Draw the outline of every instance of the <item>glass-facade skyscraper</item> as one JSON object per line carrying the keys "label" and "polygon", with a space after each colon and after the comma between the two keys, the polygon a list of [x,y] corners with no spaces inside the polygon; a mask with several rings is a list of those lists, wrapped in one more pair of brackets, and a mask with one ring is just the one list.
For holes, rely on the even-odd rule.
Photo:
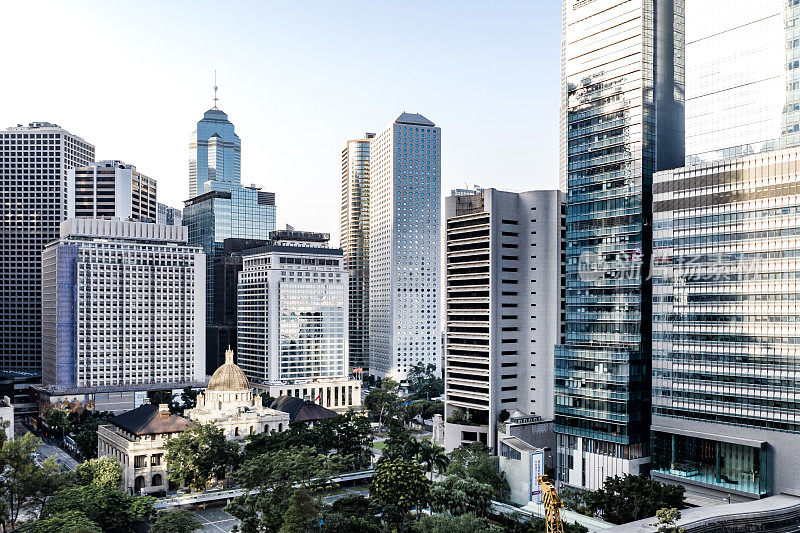
{"label": "glass-facade skyscraper", "polygon": [[225,361],[224,352],[227,348],[227,340],[235,337],[236,325],[216,316],[214,303],[215,283],[224,283],[224,269],[216,269],[223,278],[215,279],[215,266],[224,252],[224,239],[268,240],[271,231],[275,231],[275,194],[253,186],[246,187],[241,185],[241,144],[227,115],[215,107],[206,112],[199,122],[190,142],[190,199],[185,202],[182,224],[189,227],[189,244],[202,247],[207,256],[206,267],[206,303],[207,339],[206,370],[212,372]]}
{"label": "glass-facade skyscraper", "polygon": [[370,140],[375,137],[375,133],[365,133],[364,138],[348,141],[342,151],[341,199],[340,214],[340,244],[344,254],[344,265],[349,275],[349,311],[348,316],[350,369],[361,368],[366,372],[369,367],[369,196],[370,162]]}
{"label": "glass-facade skyscraper", "polygon": [[562,166],[567,187],[566,252],[566,338],[555,354],[555,424],[558,452],[558,479],[563,483],[595,490],[607,476],[626,473],[638,474],[649,460],[650,390],[650,286],[643,268],[651,255],[651,188],[653,172],[683,164],[683,1],[657,2],[650,0],[564,0],[563,11]]}
{"label": "glass-facade skyscraper", "polygon": [[652,477],[686,486],[688,501],[701,504],[708,498],[752,499],[779,493],[800,494],[800,468],[795,447],[800,439],[800,268],[796,260],[800,257],[800,133],[797,126],[800,121],[800,5],[780,0],[714,2],[686,0],[686,166],[654,175],[654,213]]}
{"label": "glass-facade skyscraper", "polygon": [[190,139],[189,180],[189,197],[193,198],[204,192],[204,184],[209,181],[218,181],[233,184],[241,184],[241,142],[226,114],[215,106],[207,111],[199,122]]}

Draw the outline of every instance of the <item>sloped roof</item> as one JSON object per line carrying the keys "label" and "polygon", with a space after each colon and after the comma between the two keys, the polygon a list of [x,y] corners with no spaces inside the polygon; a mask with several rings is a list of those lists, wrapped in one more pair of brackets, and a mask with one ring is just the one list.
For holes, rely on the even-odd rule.
{"label": "sloped roof", "polygon": [[420,114],[410,113],[404,112],[396,119],[395,123],[408,124],[427,126],[436,126],[433,122],[428,119]]}
{"label": "sloped roof", "polygon": [[168,413],[159,413],[159,407],[151,404],[145,404],[137,408],[126,412],[111,419],[111,423],[131,433],[138,435],[143,435],[167,433],[176,433],[181,432],[193,426],[194,422],[182,417]]}
{"label": "sloped roof", "polygon": [[290,421],[312,421],[336,417],[337,413],[313,402],[307,402],[300,398],[292,396],[279,396],[268,407],[290,414]]}

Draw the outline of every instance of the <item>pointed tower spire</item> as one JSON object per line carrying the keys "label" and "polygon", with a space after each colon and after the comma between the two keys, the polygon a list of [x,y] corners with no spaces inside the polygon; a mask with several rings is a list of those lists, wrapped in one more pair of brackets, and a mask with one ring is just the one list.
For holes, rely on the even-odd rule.
{"label": "pointed tower spire", "polygon": [[217,104],[218,100],[217,93],[218,89],[216,77],[216,69],[214,72],[214,88],[213,86],[214,92],[214,96],[213,101],[214,99],[214,104],[213,109],[218,109]]}
{"label": "pointed tower spire", "polygon": [[233,364],[234,362],[234,354],[230,347],[230,345],[225,353],[225,363],[228,364]]}

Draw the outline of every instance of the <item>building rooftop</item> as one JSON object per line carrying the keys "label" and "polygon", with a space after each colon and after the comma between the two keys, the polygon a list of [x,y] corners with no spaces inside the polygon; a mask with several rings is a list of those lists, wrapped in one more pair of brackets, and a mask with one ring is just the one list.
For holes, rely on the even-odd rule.
{"label": "building rooftop", "polygon": [[126,412],[111,419],[111,423],[135,435],[143,435],[181,432],[195,425],[192,421],[170,413],[167,404],[157,405],[145,404],[137,408]]}
{"label": "building rooftop", "polygon": [[249,382],[241,368],[234,363],[233,356],[233,351],[229,348],[225,353],[226,361],[214,373],[209,382],[207,390],[212,391],[246,391],[251,389]]}
{"label": "building rooftop", "polygon": [[291,421],[313,421],[332,418],[338,415],[337,413],[313,402],[307,401],[297,397],[291,396],[279,396],[268,406],[272,409],[278,410],[289,414]]}
{"label": "building rooftop", "polygon": [[403,112],[395,121],[396,123],[426,126],[435,126],[435,124],[424,116],[420,114],[411,113]]}
{"label": "building rooftop", "polygon": [[182,389],[187,387],[196,388],[204,388],[208,385],[206,381],[196,381],[194,382],[169,382],[138,384],[132,384],[108,386],[65,387],[58,387],[39,385],[33,385],[32,388],[40,392],[45,393],[51,396],[103,393],[133,392],[138,391],[153,391]]}

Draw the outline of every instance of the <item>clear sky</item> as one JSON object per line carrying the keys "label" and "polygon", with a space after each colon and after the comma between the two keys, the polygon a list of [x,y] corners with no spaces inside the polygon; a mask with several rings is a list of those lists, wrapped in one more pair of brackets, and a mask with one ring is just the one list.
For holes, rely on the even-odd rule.
{"label": "clear sky", "polygon": [[0,42],[4,50],[0,78],[0,128],[36,121],[54,122],[95,145],[97,159],[122,159],[158,181],[159,201],[181,208],[188,195],[188,141],[197,121],[212,104],[213,70],[218,71],[219,107],[228,114],[242,140],[242,180],[276,192],[278,224],[330,233],[337,241],[340,185],[340,152],[345,140],[383,129],[403,111],[422,113],[442,128],[443,196],[452,188],[467,183],[518,191],[557,187],[561,7],[559,0],[489,1],[253,1],[213,2],[145,1],[43,2],[27,0],[3,3],[0,19]]}

